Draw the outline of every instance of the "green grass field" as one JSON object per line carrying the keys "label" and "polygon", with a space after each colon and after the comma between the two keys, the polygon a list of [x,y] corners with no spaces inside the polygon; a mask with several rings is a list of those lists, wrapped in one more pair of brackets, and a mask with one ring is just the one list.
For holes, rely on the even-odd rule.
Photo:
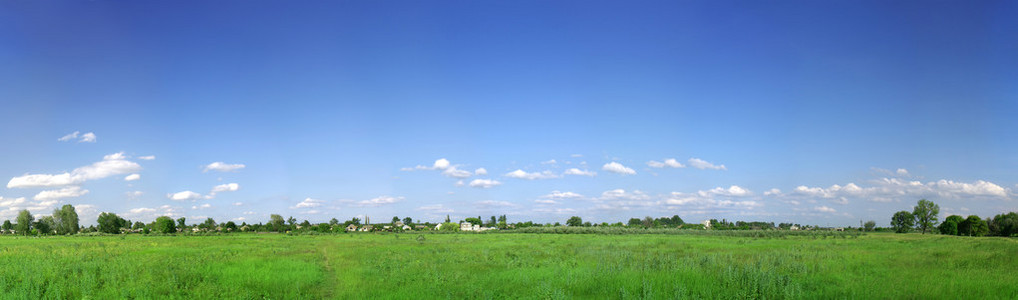
{"label": "green grass field", "polygon": [[221,236],[194,236],[52,237],[38,238],[0,236],[0,299],[86,298],[269,299],[361,298],[366,299],[606,298],[711,298],[858,298],[968,298],[985,299],[1018,298],[1018,239],[986,237],[978,238],[914,234],[871,234],[854,238],[826,238],[798,237],[771,238],[693,235],[495,234],[350,234],[315,236],[290,236],[278,234],[241,234]]}

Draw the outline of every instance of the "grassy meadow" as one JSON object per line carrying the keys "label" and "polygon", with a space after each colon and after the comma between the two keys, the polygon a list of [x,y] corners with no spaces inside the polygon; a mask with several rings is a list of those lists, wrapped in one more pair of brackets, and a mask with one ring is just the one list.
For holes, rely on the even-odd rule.
{"label": "grassy meadow", "polygon": [[279,234],[238,234],[219,236],[146,236],[0,237],[0,299],[43,299],[54,298],[99,299],[128,298],[226,299],[367,299],[608,298],[612,299],[733,298],[922,298],[974,298],[983,299],[1018,298],[1018,239],[1009,238],[877,233],[860,236],[732,236],[693,234],[650,234],[632,235],[499,233],[495,234],[429,234],[392,233],[295,236]]}

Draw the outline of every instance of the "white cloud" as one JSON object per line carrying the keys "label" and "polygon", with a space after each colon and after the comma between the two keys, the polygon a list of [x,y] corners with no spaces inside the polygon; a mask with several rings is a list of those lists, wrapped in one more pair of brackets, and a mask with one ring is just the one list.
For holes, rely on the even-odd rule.
{"label": "white cloud", "polygon": [[142,191],[128,191],[130,192],[125,192],[126,197],[132,200],[138,199],[140,197],[144,194]]}
{"label": "white cloud", "polygon": [[235,206],[241,206],[244,204],[241,202],[236,202],[232,204]]}
{"label": "white cloud", "polygon": [[611,162],[602,166],[602,170],[620,174],[627,175],[631,175],[636,174],[636,171],[621,164],[616,162]]}
{"label": "white cloud", "polygon": [[537,199],[533,202],[540,204],[556,204],[559,203],[555,201],[550,199]]}
{"label": "white cloud", "polygon": [[717,187],[708,191],[699,191],[698,193],[703,196],[709,194],[725,196],[738,197],[747,196],[751,194],[750,191],[736,185],[732,185],[727,190],[721,187]]}
{"label": "white cloud", "polygon": [[537,208],[533,209],[534,212],[541,213],[546,213],[562,215],[574,214],[578,211],[572,208],[552,208],[544,207],[542,208]]}
{"label": "white cloud", "polygon": [[84,142],[92,143],[96,142],[96,136],[94,133],[90,132],[80,135],[80,140],[79,137],[80,131],[76,131],[66,135],[57,140],[62,142],[77,139],[79,143]]}
{"label": "white cloud", "polygon": [[832,208],[825,206],[817,206],[819,207],[814,207],[814,210],[819,212],[832,213],[836,212],[836,210]]}
{"label": "white cloud", "polygon": [[58,139],[58,141],[69,141],[75,139],[79,136],[80,132],[78,131],[73,131],[75,132],[66,135]]}
{"label": "white cloud", "polygon": [[134,181],[140,179],[140,174],[134,173],[136,174],[133,174],[129,175],[124,178],[125,181]]}
{"label": "white cloud", "polygon": [[909,174],[909,173],[906,169],[902,168],[900,168],[896,170],[896,174],[900,176],[908,176]]}
{"label": "white cloud", "polygon": [[157,210],[153,208],[147,208],[143,207],[141,208],[134,208],[129,210],[129,213],[134,214],[142,214],[153,213]]}
{"label": "white cloud", "polygon": [[576,168],[571,168],[566,170],[563,174],[566,175],[570,175],[587,176],[591,177],[596,176],[596,172],[591,171],[587,170],[583,170]]}
{"label": "white cloud", "polygon": [[446,208],[443,204],[436,204],[432,205],[429,205],[418,207],[417,210],[430,212],[431,213],[450,213],[454,212],[454,210],[450,208]]}
{"label": "white cloud", "polygon": [[513,207],[518,206],[514,204],[506,201],[484,200],[486,201],[480,201],[476,203],[477,206],[481,208],[505,207]]}
{"label": "white cloud", "polygon": [[673,158],[669,158],[665,160],[663,161],[665,162],[660,162],[652,160],[647,162],[647,166],[654,168],[662,168],[666,167],[675,168],[684,168],[685,166],[677,161],[677,160]]}
{"label": "white cloud", "polygon": [[226,183],[228,184],[223,184],[213,187],[209,194],[204,198],[209,199],[213,199],[218,193],[225,192],[231,192],[239,190],[239,184],[235,183]]}
{"label": "white cloud", "polygon": [[715,165],[711,163],[701,159],[697,158],[691,158],[687,161],[689,165],[695,168],[702,169],[727,170],[727,168],[723,165]]}
{"label": "white cloud", "polygon": [[541,162],[541,164],[555,164],[558,162],[554,159],[549,159],[551,160]]}
{"label": "white cloud", "polygon": [[229,164],[222,162],[214,162],[205,166],[203,172],[213,171],[224,172],[234,172],[247,167],[243,164]]}
{"label": "white cloud", "polygon": [[390,204],[402,201],[404,197],[381,196],[375,198],[358,202],[359,205],[364,206],[378,206]]}
{"label": "white cloud", "polygon": [[579,158],[584,156],[581,154],[571,154],[573,155],[569,155],[574,158]]}
{"label": "white cloud", "polygon": [[449,177],[458,178],[464,178],[472,176],[471,172],[465,170],[461,170],[459,169],[455,166],[447,166],[442,173],[444,175]]}
{"label": "white cloud", "polygon": [[66,198],[78,197],[89,193],[89,190],[82,189],[77,186],[71,186],[56,190],[52,190],[42,191],[33,197],[34,200],[41,201],[56,200]]}
{"label": "white cloud", "polygon": [[77,168],[68,173],[56,174],[30,174],[12,178],[7,185],[8,188],[23,188],[50,187],[81,184],[89,180],[101,179],[110,176],[131,173],[141,170],[141,166],[136,163],[126,160],[122,152],[105,156],[103,161],[97,162],[90,165]]}
{"label": "white cloud", "polygon": [[488,173],[486,169],[484,168],[479,168],[474,171],[475,176],[476,175],[487,175]]}
{"label": "white cloud", "polygon": [[200,194],[190,191],[183,191],[175,193],[167,194],[167,198],[177,201],[196,200],[202,197]]}
{"label": "white cloud", "polygon": [[137,157],[138,159],[143,160],[154,160],[156,157],[154,155],[151,155],[147,156],[143,156]]}
{"label": "white cloud", "polygon": [[543,197],[541,198],[554,199],[571,199],[582,198],[584,197],[580,194],[572,192],[561,192],[557,190],[553,191],[549,194],[540,197]]}
{"label": "white cloud", "polygon": [[230,191],[235,191],[239,190],[239,184],[235,183],[227,183],[229,184],[224,184],[215,186],[212,190],[213,193],[223,192]]}
{"label": "white cloud", "polygon": [[324,202],[325,201],[314,199],[313,199],[309,197],[299,203],[292,207],[291,206],[292,209],[301,208],[312,208],[321,206]]}
{"label": "white cloud", "polygon": [[200,209],[211,208],[211,205],[207,203],[199,206],[192,206],[192,210]]}
{"label": "white cloud", "polygon": [[528,180],[541,179],[548,179],[561,177],[549,171],[535,172],[529,173],[519,169],[514,171],[506,174],[504,176],[512,178],[524,179]]}
{"label": "white cloud", "polygon": [[469,184],[470,187],[481,188],[491,188],[502,184],[502,183],[496,180],[486,179],[473,179]]}
{"label": "white cloud", "polygon": [[96,136],[94,133],[90,132],[89,132],[82,135],[80,140],[78,141],[79,143],[82,142],[95,143],[96,141]]}
{"label": "white cloud", "polygon": [[641,191],[637,190],[632,192],[628,192],[623,189],[616,189],[603,192],[599,200],[605,200],[609,201],[616,200],[647,200],[651,197]]}
{"label": "white cloud", "polygon": [[841,202],[847,202],[847,199],[860,198],[877,202],[885,202],[906,200],[910,201],[915,198],[978,199],[1010,199],[1010,190],[988,181],[979,180],[970,183],[945,180],[926,182],[904,180],[897,178],[883,178],[873,181],[873,186],[861,187],[853,183],[848,183],[844,187],[836,184],[826,188],[802,186],[797,186],[790,196],[831,199],[835,199],[836,203]]}
{"label": "white cloud", "polygon": [[23,204],[25,203],[25,199],[24,197],[14,198],[8,198],[0,197],[0,207],[9,207]]}
{"label": "white cloud", "polygon": [[781,195],[781,190],[776,188],[773,188],[769,190],[764,192],[764,195],[767,196],[777,196]]}
{"label": "white cloud", "polygon": [[444,158],[442,158],[435,161],[432,167],[434,169],[443,170],[449,167],[450,165],[450,161]]}

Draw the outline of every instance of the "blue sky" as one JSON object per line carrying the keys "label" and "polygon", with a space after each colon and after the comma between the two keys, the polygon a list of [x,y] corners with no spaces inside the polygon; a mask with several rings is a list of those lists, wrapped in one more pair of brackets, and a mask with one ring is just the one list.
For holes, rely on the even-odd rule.
{"label": "blue sky", "polygon": [[0,2],[0,119],[7,125],[1,131],[0,176],[9,182],[0,192],[0,219],[12,218],[21,208],[44,215],[63,204],[74,204],[89,224],[103,210],[145,223],[160,215],[263,223],[273,213],[316,221],[367,215],[376,221],[408,216],[427,221],[507,214],[510,221],[556,222],[574,215],[596,222],[678,214],[688,222],[716,218],[839,226],[874,220],[886,225],[894,211],[910,209],[920,197],[934,200],[946,214],[989,216],[1018,209],[1018,54],[1018,5],[1010,1],[647,1],[636,3],[589,1],[330,1]]}

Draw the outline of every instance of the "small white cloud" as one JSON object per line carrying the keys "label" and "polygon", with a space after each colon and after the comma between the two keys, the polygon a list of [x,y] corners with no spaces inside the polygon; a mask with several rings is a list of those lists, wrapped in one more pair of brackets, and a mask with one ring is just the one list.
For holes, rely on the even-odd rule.
{"label": "small white cloud", "polygon": [[133,200],[140,198],[144,193],[141,191],[129,191],[124,194],[130,199]]}
{"label": "small white cloud", "polygon": [[197,193],[190,191],[183,191],[175,193],[167,194],[167,197],[172,200],[178,201],[195,200],[201,198],[201,195]]}
{"label": "small white cloud", "polygon": [[584,156],[581,154],[572,154],[571,157],[575,158],[579,158]]}
{"label": "small white cloud", "polygon": [[591,171],[587,170],[583,170],[576,168],[571,168],[566,170],[563,174],[566,175],[570,175],[587,176],[591,177],[596,176],[596,172]]}
{"label": "small white cloud", "polygon": [[395,203],[403,200],[404,197],[380,196],[375,198],[358,202],[362,206],[378,206]]}
{"label": "small white cloud", "polygon": [[653,161],[648,161],[647,164],[649,167],[656,168],[662,168],[666,167],[675,168],[684,168],[685,166],[677,161],[677,160],[673,158],[669,158],[665,160],[664,161],[664,162]]}
{"label": "small white cloud", "polygon": [[541,164],[555,164],[558,162],[554,159],[549,159],[551,160],[541,162]]}
{"label": "small white cloud", "polygon": [[706,192],[702,191],[698,192],[702,195],[705,195],[705,193],[710,193],[716,195],[738,197],[751,195],[750,191],[736,185],[732,185],[727,189],[721,187],[717,187]]}
{"label": "small white cloud", "polygon": [[306,198],[301,202],[292,207],[290,207],[294,209],[299,208],[312,208],[321,206],[324,202],[325,201],[310,198]]}
{"label": "small white cloud", "polygon": [[140,214],[153,213],[157,210],[153,208],[147,208],[141,207],[143,208],[134,208],[129,210],[129,213],[134,214]]}
{"label": "small white cloud", "polygon": [[57,140],[62,142],[67,141],[78,139],[78,143],[85,142],[92,143],[96,142],[96,136],[94,133],[90,132],[80,135],[80,140],[79,137],[80,131],[76,131],[66,135]]}
{"label": "small white cloud", "polygon": [[72,186],[64,188],[57,190],[52,190],[42,191],[33,197],[34,200],[39,201],[43,201],[56,200],[65,198],[69,198],[78,197],[89,193],[89,190],[82,189],[77,186]]}
{"label": "small white cloud", "polygon": [[124,178],[125,181],[134,181],[140,179],[140,174],[134,173],[136,174],[133,174],[129,175]]}
{"label": "small white cloud", "polygon": [[458,178],[464,178],[472,176],[471,172],[465,170],[461,170],[459,169],[455,166],[447,166],[442,173],[444,175],[449,177]]}
{"label": "small white cloud", "polygon": [[213,162],[213,163],[206,165],[203,172],[213,171],[224,172],[234,172],[247,167],[243,164],[229,164],[222,162]]}
{"label": "small white cloud", "polygon": [[773,188],[769,190],[764,192],[764,195],[767,196],[774,196],[781,195],[781,190],[776,188]]}
{"label": "small white cloud", "polygon": [[210,208],[211,206],[211,205],[207,203],[199,206],[192,206],[193,211],[194,210],[197,209],[201,209]]}
{"label": "small white cloud", "polygon": [[453,209],[444,207],[442,204],[435,204],[433,205],[429,205],[418,207],[417,210],[424,211],[437,214],[440,213],[451,213],[455,211]]}
{"label": "small white cloud", "polygon": [[232,204],[235,206],[241,206],[244,204],[241,202],[236,202]]}
{"label": "small white cloud", "polygon": [[78,131],[73,131],[75,132],[66,135],[58,139],[58,141],[69,141],[75,139],[79,136],[80,132]]}
{"label": "small white cloud", "polygon": [[90,132],[89,132],[82,135],[81,138],[78,142],[81,143],[79,142],[95,143],[96,141],[96,136],[94,133]]}
{"label": "small white cloud", "polygon": [[908,170],[907,170],[903,168],[900,168],[896,170],[896,174],[900,176],[908,176],[909,174]]}
{"label": "small white cloud", "polygon": [[504,201],[487,200],[483,201],[480,201],[476,203],[477,206],[482,208],[505,207],[513,207],[518,206],[510,202]]}
{"label": "small white cloud", "polygon": [[555,201],[550,199],[538,199],[533,202],[540,204],[556,204],[559,203]]}
{"label": "small white cloud", "polygon": [[711,163],[701,159],[697,158],[690,158],[688,161],[689,165],[695,168],[701,169],[728,170],[724,165],[715,165]]}
{"label": "small white cloud", "polygon": [[571,199],[582,198],[584,197],[580,194],[572,192],[561,192],[557,190],[553,191],[549,194],[542,196],[542,198],[553,199]]}
{"label": "small white cloud", "polygon": [[151,155],[147,156],[143,156],[137,157],[138,159],[143,160],[154,160],[156,157],[154,155]]}
{"label": "small white cloud", "polygon": [[450,165],[450,161],[444,158],[442,158],[435,161],[432,168],[434,169],[443,170],[449,167]]}
{"label": "small white cloud", "polygon": [[469,184],[470,187],[481,188],[491,188],[502,184],[502,183],[496,180],[486,179],[473,179]]}
{"label": "small white cloud", "polygon": [[455,186],[464,186],[465,184],[464,180],[458,180],[455,184]]}
{"label": "small white cloud", "polygon": [[525,179],[527,180],[544,179],[558,178],[559,176],[555,174],[550,171],[534,172],[530,173],[524,171],[520,169],[514,171],[506,174],[504,176],[512,178]]}
{"label": "small white cloud", "polygon": [[631,175],[636,174],[636,171],[621,164],[616,162],[611,162],[602,166],[602,170],[620,174],[627,175]]}
{"label": "small white cloud", "polygon": [[239,184],[235,183],[227,183],[229,184],[224,184],[215,186],[212,190],[213,193],[232,191],[236,191],[239,190]]}
{"label": "small white cloud", "polygon": [[486,169],[484,168],[479,168],[474,171],[475,176],[476,175],[487,175],[488,173]]}
{"label": "small white cloud", "polygon": [[836,212],[836,210],[832,208],[825,206],[817,206],[819,207],[814,207],[814,210],[819,212],[832,213]]}

